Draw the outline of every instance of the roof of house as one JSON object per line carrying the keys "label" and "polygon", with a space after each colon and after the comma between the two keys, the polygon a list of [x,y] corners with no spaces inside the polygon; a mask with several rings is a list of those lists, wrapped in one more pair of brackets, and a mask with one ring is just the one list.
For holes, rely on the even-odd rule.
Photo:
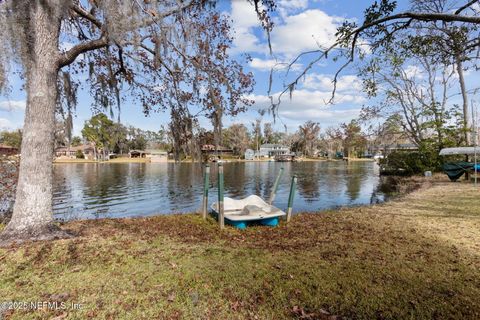
{"label": "roof of house", "polygon": [[18,149],[18,148],[11,146],[3,144],[0,144],[0,148],[5,149]]}
{"label": "roof of house", "polygon": [[148,153],[144,150],[141,150],[133,149],[128,151],[130,152],[128,153],[140,153],[144,154],[142,153]]}

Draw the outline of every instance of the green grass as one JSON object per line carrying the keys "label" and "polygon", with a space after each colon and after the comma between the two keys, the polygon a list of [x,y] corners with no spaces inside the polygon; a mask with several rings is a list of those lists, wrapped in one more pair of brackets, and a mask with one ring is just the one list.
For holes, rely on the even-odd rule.
{"label": "green grass", "polygon": [[108,319],[334,319],[333,315],[357,319],[478,319],[480,315],[480,209],[478,191],[467,185],[441,183],[384,205],[328,211],[320,214],[303,214],[295,216],[290,224],[271,229],[256,227],[243,231],[230,228],[220,232],[212,218],[205,221],[195,215],[160,216],[152,218],[71,222],[64,226],[80,234],[76,239],[25,245],[0,250],[0,298],[6,301],[63,301],[83,304],[81,310],[18,310],[7,313],[7,319],[49,319],[55,316],[71,319],[99,318]]}

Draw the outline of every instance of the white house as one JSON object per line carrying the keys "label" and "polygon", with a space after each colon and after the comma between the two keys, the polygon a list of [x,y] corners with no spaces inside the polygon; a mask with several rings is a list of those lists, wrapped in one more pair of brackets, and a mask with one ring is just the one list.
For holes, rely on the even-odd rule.
{"label": "white house", "polygon": [[290,149],[286,146],[278,144],[263,144],[260,146],[259,155],[261,157],[273,157],[277,155],[286,155],[290,154]]}
{"label": "white house", "polygon": [[146,157],[150,159],[150,162],[154,163],[157,162],[167,162],[168,158],[168,152],[160,150],[155,150],[151,149],[153,150],[146,150]]}

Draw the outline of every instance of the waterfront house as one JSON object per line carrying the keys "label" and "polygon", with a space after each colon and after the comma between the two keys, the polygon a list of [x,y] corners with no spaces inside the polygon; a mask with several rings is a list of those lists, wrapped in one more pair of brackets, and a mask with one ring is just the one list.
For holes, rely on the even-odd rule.
{"label": "waterfront house", "polygon": [[60,158],[75,159],[80,152],[83,156],[86,159],[90,160],[94,160],[95,158],[95,153],[94,146],[89,144],[83,144],[83,145],[68,147],[59,147],[55,149],[55,156],[56,158]]}
{"label": "waterfront house", "polygon": [[167,162],[168,158],[168,152],[162,150],[150,149],[151,150],[146,150],[146,158],[150,159],[150,162],[154,163],[163,162]]}
{"label": "waterfront house", "polygon": [[147,152],[144,150],[139,150],[133,149],[135,150],[130,150],[128,154],[129,154],[129,158],[145,158],[147,156]]}
{"label": "waterfront house", "polygon": [[263,144],[260,146],[259,155],[261,157],[266,157],[270,158],[274,157],[278,155],[289,155],[290,151],[289,147],[283,145],[277,144]]}
{"label": "waterfront house", "polygon": [[9,156],[19,154],[19,149],[15,147],[9,146],[4,144],[0,144],[0,156]]}

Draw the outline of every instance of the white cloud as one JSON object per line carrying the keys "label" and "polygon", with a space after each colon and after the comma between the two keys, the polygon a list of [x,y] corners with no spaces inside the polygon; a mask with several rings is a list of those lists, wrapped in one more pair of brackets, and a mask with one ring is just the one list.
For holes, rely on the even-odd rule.
{"label": "white cloud", "polygon": [[4,130],[6,129],[10,129],[12,128],[12,124],[8,119],[0,118],[0,129]]}
{"label": "white cloud", "polygon": [[321,10],[315,9],[304,11],[296,15],[292,15],[285,18],[283,24],[275,26],[271,35],[272,45],[274,52],[284,54],[288,56],[293,56],[305,51],[317,49],[321,46],[326,47],[331,46],[336,40],[335,34],[339,25],[345,20],[343,17],[330,16]]}
{"label": "white cloud", "polygon": [[405,75],[409,78],[415,78],[420,79],[424,78],[422,69],[420,67],[413,65],[408,65],[405,69]]}
{"label": "white cloud", "polygon": [[25,110],[26,104],[27,103],[23,100],[19,100],[15,101],[16,100],[12,100],[8,101],[1,101],[0,104],[0,110],[5,111],[10,111],[8,112],[23,110],[21,111]]}
{"label": "white cloud", "polygon": [[284,9],[291,10],[306,9],[308,6],[308,0],[280,0],[278,4],[278,6]]}
{"label": "white cloud", "polygon": [[[279,61],[275,61],[274,59],[267,59],[253,58],[249,65],[251,66],[249,67],[262,71],[269,71],[273,68],[275,71],[282,70],[286,70],[288,66],[288,63]],[[293,71],[297,71],[302,69],[302,65],[297,63],[296,63],[291,66],[290,70]]]}
{"label": "white cloud", "polygon": [[280,0],[277,5],[277,10],[283,18],[287,16],[293,12],[306,9],[308,6],[308,0]]}
{"label": "white cloud", "polygon": [[350,122],[352,119],[357,118],[361,110],[357,108],[358,109],[336,110],[325,109],[309,110],[301,113],[294,111],[279,111],[280,116],[293,120],[298,120],[299,122],[303,122],[308,120],[312,120],[320,123],[321,126],[324,127]]}
{"label": "white cloud", "polygon": [[[275,24],[271,34],[271,42],[273,51],[277,55],[285,56],[288,59],[302,52],[310,50],[318,49],[319,45],[323,47],[330,46],[334,43],[336,39],[335,35],[337,28],[345,19],[343,17],[331,16],[321,10],[315,9],[304,10],[308,7],[308,1],[302,0],[285,0],[278,3],[278,10],[280,17],[275,17]],[[246,1],[232,1],[232,8],[230,16],[233,21],[233,30],[235,31],[234,46],[232,50],[235,53],[242,53],[252,52],[264,54],[268,54],[268,49],[265,39],[260,39],[265,32],[261,27],[253,6]]]}
{"label": "white cloud", "polygon": [[265,46],[261,44],[260,39],[258,39],[254,33],[253,29],[260,26],[260,23],[254,9],[253,5],[246,1],[232,1],[231,4],[232,7],[230,17],[233,22],[233,29],[235,33],[233,43],[232,51],[239,53],[265,51]]}
{"label": "white cloud", "polygon": [[[314,73],[310,73],[305,76],[305,79],[302,84],[304,88],[318,90],[329,91],[333,91],[333,76],[329,75]],[[361,94],[362,90],[362,84],[361,80],[355,75],[346,75],[340,76],[337,80],[336,90],[340,93],[348,93]]]}
{"label": "white cloud", "polygon": [[[292,94],[292,99],[289,98],[288,94],[283,96],[278,111],[280,117],[290,123],[300,123],[309,120],[317,121],[321,123],[331,125],[345,122],[357,117],[360,111],[360,105],[367,100],[362,95],[351,92],[349,94],[338,92],[335,98],[336,105],[326,104],[331,97],[331,91],[297,89]],[[254,109],[268,109],[270,106],[270,98],[264,95],[251,95],[249,98],[255,101]],[[273,96],[278,98],[278,92]]]}

